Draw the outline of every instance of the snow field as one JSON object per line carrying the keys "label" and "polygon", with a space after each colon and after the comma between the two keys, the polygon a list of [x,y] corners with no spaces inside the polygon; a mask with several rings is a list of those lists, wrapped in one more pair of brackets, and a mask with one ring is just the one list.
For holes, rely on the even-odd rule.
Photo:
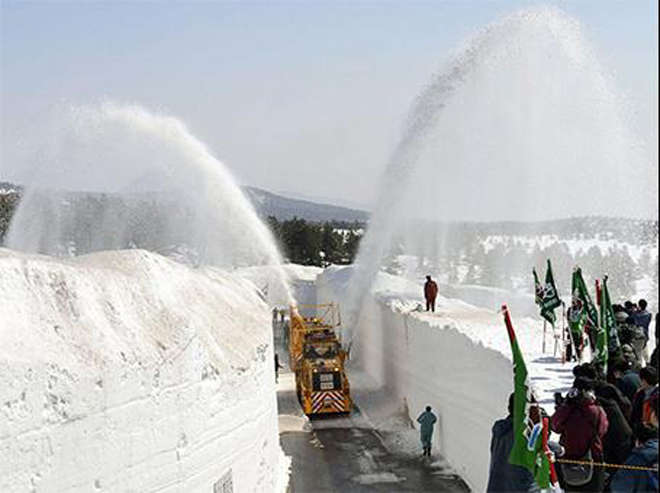
{"label": "snow field", "polygon": [[253,284],[219,270],[194,270],[144,251],[105,252],[63,261],[0,249],[0,456],[0,492],[46,491],[213,491],[214,485],[231,483],[234,491],[283,491],[286,485],[288,464],[279,447],[269,308],[258,295]]}

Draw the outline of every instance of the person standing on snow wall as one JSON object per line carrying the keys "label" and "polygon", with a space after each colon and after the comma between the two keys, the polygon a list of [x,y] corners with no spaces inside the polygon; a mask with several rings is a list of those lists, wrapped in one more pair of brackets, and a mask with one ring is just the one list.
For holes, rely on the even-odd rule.
{"label": "person standing on snow wall", "polygon": [[437,421],[437,417],[431,411],[431,407],[427,406],[425,411],[417,418],[417,421],[420,425],[420,438],[423,448],[423,455],[430,457],[431,455],[431,447],[433,431],[434,426]]}
{"label": "person standing on snow wall", "polygon": [[424,293],[426,301],[426,311],[435,312],[435,303],[438,292],[438,287],[435,281],[433,281],[430,275],[426,275],[426,282],[424,286]]}

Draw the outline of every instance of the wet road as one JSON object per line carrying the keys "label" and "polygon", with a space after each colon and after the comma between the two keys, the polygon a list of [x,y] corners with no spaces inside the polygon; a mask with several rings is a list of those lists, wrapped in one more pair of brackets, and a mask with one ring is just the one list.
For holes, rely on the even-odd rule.
{"label": "wet road", "polygon": [[308,425],[303,418],[295,394],[292,373],[281,374],[278,396],[280,415],[280,440],[285,453],[292,458],[292,468],[289,492],[294,493],[353,492],[466,492],[470,490],[459,477],[442,465],[442,461],[394,453],[386,448],[387,437],[371,427],[356,408],[350,416],[313,419]]}

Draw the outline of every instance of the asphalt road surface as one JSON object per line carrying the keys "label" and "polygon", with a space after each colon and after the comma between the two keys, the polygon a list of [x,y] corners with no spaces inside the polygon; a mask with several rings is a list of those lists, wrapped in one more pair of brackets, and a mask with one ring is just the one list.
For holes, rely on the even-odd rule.
{"label": "asphalt road surface", "polygon": [[293,374],[284,371],[280,375],[278,399],[280,418],[280,440],[285,453],[293,459],[289,493],[358,492],[466,492],[471,491],[460,478],[442,466],[442,461],[411,456],[386,449],[386,436],[372,428],[356,407],[349,416],[316,418],[307,423],[304,419],[295,394],[295,386]]}

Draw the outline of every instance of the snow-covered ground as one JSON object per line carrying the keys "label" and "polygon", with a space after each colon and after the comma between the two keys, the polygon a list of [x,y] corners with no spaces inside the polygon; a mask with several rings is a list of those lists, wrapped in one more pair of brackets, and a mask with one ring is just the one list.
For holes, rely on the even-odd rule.
{"label": "snow-covered ground", "polygon": [[517,236],[507,235],[490,235],[483,242],[485,250],[489,251],[499,244],[505,244],[509,243],[524,247],[528,252],[532,252],[536,248],[546,248],[556,245],[566,245],[573,256],[582,253],[586,253],[592,248],[597,248],[603,255],[615,249],[621,248],[625,249],[635,262],[639,262],[640,257],[645,250],[655,258],[658,254],[658,244],[648,245],[641,245],[636,243],[620,241],[608,236],[593,238],[569,239],[561,239],[556,235]]}
{"label": "snow-covered ground", "polygon": [[251,282],[219,270],[192,269],[145,251],[104,252],[63,261],[0,249],[0,470],[0,492],[51,491],[195,491],[210,491],[231,483],[235,492],[284,491],[289,466],[281,451],[278,439],[270,311]]}
{"label": "snow-covered ground", "polygon": [[[369,296],[365,297],[360,316],[354,328],[349,369],[350,378],[360,390],[365,388],[365,381],[371,382],[370,392],[357,391],[356,401],[364,413],[378,422],[376,427],[399,426],[401,447],[411,447],[410,430],[401,427],[413,421],[426,405],[431,405],[438,413],[439,421],[434,439],[437,448],[475,491],[484,491],[487,482],[491,428],[495,420],[505,416],[508,398],[513,388],[510,344],[499,307],[513,296],[511,310],[518,339],[539,399],[548,412],[553,413],[553,393],[567,391],[573,382],[572,363],[561,364],[559,349],[554,356],[555,339],[549,329],[546,335],[546,352],[543,351],[543,324],[538,319],[524,316],[525,298],[499,289],[489,293],[454,291],[455,296],[466,295],[471,301],[484,303],[481,308],[454,298],[440,297],[435,315],[417,311],[422,301],[421,287],[402,278],[380,273]],[[328,268],[317,280],[318,302],[338,301],[345,306],[349,303],[345,298],[352,268]],[[528,314],[534,312],[533,298],[531,298]]]}

